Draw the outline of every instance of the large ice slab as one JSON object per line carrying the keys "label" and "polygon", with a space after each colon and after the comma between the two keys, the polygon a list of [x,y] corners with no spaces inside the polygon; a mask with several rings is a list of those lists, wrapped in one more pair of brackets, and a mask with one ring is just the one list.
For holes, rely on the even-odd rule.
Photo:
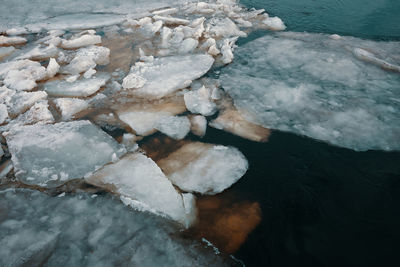
{"label": "large ice slab", "polygon": [[[384,150],[400,150],[400,100],[399,95],[400,77],[397,73],[383,70],[400,64],[399,42],[383,42],[367,41],[356,38],[303,33],[281,33],[260,38],[246,44],[238,49],[235,62],[221,71],[222,86],[233,98],[238,109],[246,119],[269,128],[292,132],[328,142],[332,144],[357,150],[379,149]],[[360,48],[369,53],[360,53]]]}
{"label": "large ice slab", "polygon": [[[165,215],[187,226],[191,224],[195,218],[195,209],[190,203],[184,203],[182,195],[177,192],[167,178],[153,160],[140,153],[129,154],[119,160],[118,162],[105,166],[86,179],[88,183],[107,189],[122,196],[123,201],[137,208],[153,212],[157,214]],[[190,206],[185,208],[185,204]],[[191,211],[187,213],[186,210]]]}
{"label": "large ice slab", "polygon": [[12,128],[6,135],[7,142],[12,158],[14,165],[16,178],[22,182],[27,184],[38,185],[44,187],[55,187],[62,184],[71,179],[81,178],[87,174],[94,171],[105,164],[114,160],[124,153],[124,149],[112,138],[88,121],[75,121],[73,122],[65,122],[54,124],[40,125],[18,126]]}
{"label": "large ice slab", "polygon": [[203,245],[189,239],[180,237],[176,226],[162,218],[130,209],[109,195],[67,194],[62,197],[52,197],[42,192],[25,189],[9,189],[0,192],[0,205],[2,212],[0,216],[0,266],[18,266],[25,265],[36,266],[44,263],[48,266],[181,266],[183,262],[186,266],[232,266],[233,262],[225,259],[219,255],[215,255],[211,248],[206,249]]}
{"label": "large ice slab", "polygon": [[103,86],[104,86],[109,79],[109,75],[105,73],[102,73],[88,79],[82,79],[72,82],[56,80],[45,83],[44,89],[48,94],[52,96],[67,97],[86,97],[91,95],[95,93]]}
{"label": "large ice slab", "polygon": [[192,142],[186,144],[159,161],[157,163],[170,180],[183,191],[190,192],[195,192],[213,195],[221,192],[232,185],[244,175],[248,168],[248,162],[242,153],[237,148],[209,144],[198,142]]}
{"label": "large ice slab", "polygon": [[133,90],[133,94],[143,97],[150,98],[161,98],[178,90],[189,86],[192,81],[202,76],[210,69],[214,62],[214,60],[210,55],[196,54],[180,56],[173,56],[154,59],[154,62],[140,63],[132,67],[131,72],[145,79],[146,81],[142,87]]}

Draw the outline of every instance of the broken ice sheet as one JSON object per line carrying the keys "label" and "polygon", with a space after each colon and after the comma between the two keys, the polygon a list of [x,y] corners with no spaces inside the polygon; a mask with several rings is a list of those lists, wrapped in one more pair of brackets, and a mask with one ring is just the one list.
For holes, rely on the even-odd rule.
{"label": "broken ice sheet", "polygon": [[44,86],[44,90],[51,96],[69,97],[86,97],[92,95],[97,92],[100,88],[106,84],[110,77],[107,73],[100,73],[88,79],[80,79],[76,81],[72,82],[56,80],[47,82]]}
{"label": "broken ice sheet", "polygon": [[[220,78],[223,87],[232,97],[236,106],[245,119],[268,128],[292,132],[328,142],[334,145],[363,151],[371,149],[400,150],[400,110],[398,92],[400,84],[400,76],[396,73],[383,70],[374,64],[385,61],[393,65],[399,65],[399,42],[384,42],[368,41],[350,37],[334,37],[320,34],[298,33],[288,32],[265,36],[247,43],[238,49],[234,63],[222,69]],[[354,55],[354,50],[360,47],[382,61],[363,62],[359,54]],[[372,60],[370,55],[366,60]]]}
{"label": "broken ice sheet", "polygon": [[67,194],[63,197],[52,197],[42,192],[26,189],[10,189],[0,191],[0,248],[0,266],[39,265],[44,262],[49,266],[114,266],[118,265],[129,266],[181,266],[183,262],[189,266],[232,266],[232,261],[219,255],[215,255],[211,249],[207,249],[195,241],[180,237],[178,227],[163,218],[146,213],[138,212],[127,207],[108,194],[98,195],[94,198],[87,194]]}
{"label": "broken ice sheet", "polygon": [[59,110],[61,111],[62,120],[67,121],[74,118],[74,115],[84,110],[89,108],[89,103],[86,101],[81,99],[73,98],[59,98],[54,100],[54,102]]}
{"label": "broken ice sheet", "polygon": [[107,165],[85,179],[89,183],[107,189],[115,193],[120,194],[124,203],[129,204],[140,210],[144,210],[167,216],[188,227],[194,220],[196,215],[194,205],[191,201],[184,202],[182,195],[178,193],[153,160],[140,153],[128,154],[115,163]]}
{"label": "broken ice sheet", "polygon": [[18,180],[25,184],[36,185],[49,188],[58,186],[72,179],[81,178],[89,173],[94,171],[109,162],[116,159],[125,152],[122,146],[118,144],[115,140],[97,127],[88,121],[75,121],[73,122],[63,122],[54,124],[21,126],[14,127],[5,135],[15,169],[15,175]]}
{"label": "broken ice sheet", "polygon": [[270,130],[259,125],[253,123],[245,119],[241,114],[233,105],[230,99],[225,98],[220,105],[222,106],[217,118],[213,120],[209,123],[210,126],[220,130],[223,130],[244,138],[254,141],[259,142],[266,142],[271,132]]}
{"label": "broken ice sheet", "polygon": [[132,67],[131,72],[140,76],[146,80],[146,82],[141,88],[132,90],[132,93],[137,96],[148,98],[161,98],[178,90],[189,86],[192,81],[204,75],[210,69],[214,62],[214,60],[210,55],[194,54],[181,56],[173,56],[160,58],[156,58],[153,62],[139,63]]}
{"label": "broken ice sheet", "polygon": [[208,194],[213,195],[221,192],[239,180],[246,172],[248,168],[248,164],[247,160],[239,150],[233,147],[196,142],[188,142],[162,159],[157,161],[157,163],[173,184],[177,186],[182,190],[188,192],[197,192],[203,194]]}
{"label": "broken ice sheet", "polygon": [[[144,136],[149,135],[156,132],[156,128],[161,120],[167,117],[175,115],[182,113],[186,111],[185,105],[182,97],[176,96],[177,97],[165,98],[161,100],[157,100],[150,102],[132,103],[128,105],[122,105],[120,104],[115,107],[117,109],[116,112],[121,121],[129,125],[131,129],[135,131],[136,134]],[[118,97],[121,99],[123,97]]]}

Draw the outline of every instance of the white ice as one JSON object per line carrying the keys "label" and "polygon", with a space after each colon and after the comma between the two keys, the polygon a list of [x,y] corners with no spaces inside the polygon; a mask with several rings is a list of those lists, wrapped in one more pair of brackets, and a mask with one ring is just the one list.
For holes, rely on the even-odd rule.
{"label": "white ice", "polygon": [[[400,77],[397,73],[384,70],[387,63],[399,65],[399,42],[384,42],[368,41],[350,37],[332,38],[329,35],[287,32],[263,37],[250,42],[239,48],[234,63],[223,69],[221,76],[222,86],[233,98],[239,110],[246,119],[269,128],[292,132],[328,142],[334,145],[359,150],[379,149],[384,150],[400,150],[400,99],[398,93]],[[354,55],[354,50],[360,48],[369,53],[366,61],[366,53]],[[377,63],[382,61],[387,62],[382,66]]]}
{"label": "white ice", "polygon": [[[115,193],[117,193],[124,197],[137,201],[141,208],[145,208],[145,210],[159,214],[165,215],[177,221],[186,226],[189,226],[195,218],[195,213],[186,213],[182,196],[176,191],[171,183],[156,164],[153,160],[140,153],[129,154],[122,158],[117,162],[105,166],[86,179],[88,183],[108,189]],[[125,198],[125,202],[132,204],[133,202]]]}
{"label": "white ice", "polygon": [[207,116],[213,115],[217,110],[216,105],[211,99],[211,93],[212,93],[210,89],[205,87],[206,86],[202,86],[202,87],[196,90],[189,91],[184,94],[184,99],[187,109],[193,113],[202,115]]}
{"label": "white ice", "polygon": [[27,189],[10,189],[0,191],[0,205],[2,209],[0,220],[0,266],[39,265],[44,262],[49,266],[114,266],[118,265],[129,266],[181,266],[183,262],[189,266],[232,266],[233,262],[220,256],[215,255],[211,248],[204,248],[204,245],[180,236],[177,225],[157,216],[133,210],[125,206],[118,200],[108,194],[90,194],[84,193],[70,194],[66,193],[64,197],[52,197],[45,193]]}
{"label": "white ice", "polygon": [[8,88],[16,90],[30,90],[34,89],[37,85],[36,81],[44,79],[47,75],[46,70],[40,63],[29,60],[20,60],[2,63],[0,65],[0,79],[3,78],[3,82]]}
{"label": "white ice", "polygon": [[143,87],[132,91],[135,95],[148,98],[161,98],[178,90],[186,87],[190,85],[191,81],[201,77],[210,69],[214,61],[212,57],[208,55],[196,54],[191,54],[191,55],[156,58],[153,62],[139,63],[132,67],[131,72],[147,80]]}
{"label": "white ice", "polygon": [[202,137],[206,134],[207,125],[207,121],[205,117],[200,115],[194,115],[196,116],[191,116],[190,120],[191,124],[191,132],[196,135]]}
{"label": "white ice", "polygon": [[24,183],[44,187],[56,187],[72,179],[82,178],[89,173],[94,171],[105,164],[124,153],[124,149],[112,138],[88,121],[75,121],[71,122],[64,122],[53,124],[40,124],[25,126],[18,126],[14,127],[5,135],[12,158],[16,178]]}
{"label": "white ice", "polygon": [[155,127],[156,129],[170,137],[178,140],[183,138],[189,133],[191,124],[188,118],[184,116],[166,116],[168,117],[161,118],[157,123]]}
{"label": "white ice", "polygon": [[89,106],[88,102],[84,100],[75,98],[59,98],[54,100],[54,102],[59,110],[61,111],[62,121],[67,121],[74,118],[74,115],[88,108]]}
{"label": "white ice", "polygon": [[239,180],[246,172],[248,168],[248,162],[242,153],[237,148],[196,142],[186,144],[163,159],[157,162],[160,167],[165,173],[172,183],[177,186],[182,190],[188,192],[197,192],[203,194],[208,194],[213,195],[221,192]]}
{"label": "white ice", "polygon": [[106,84],[110,77],[107,73],[100,73],[95,76],[91,78],[87,79],[80,79],[73,82],[64,81],[56,80],[45,83],[44,89],[48,94],[52,96],[65,97],[86,97],[92,95],[97,92],[100,88]]}

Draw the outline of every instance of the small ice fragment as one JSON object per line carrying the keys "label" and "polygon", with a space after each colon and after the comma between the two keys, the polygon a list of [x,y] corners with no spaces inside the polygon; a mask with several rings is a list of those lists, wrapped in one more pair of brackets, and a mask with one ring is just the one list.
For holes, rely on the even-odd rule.
{"label": "small ice fragment", "polygon": [[67,121],[75,117],[74,116],[74,115],[88,108],[89,104],[85,100],[73,98],[59,98],[54,100],[54,102],[59,110],[61,111],[62,119],[63,121]]}
{"label": "small ice fragment", "polygon": [[55,76],[58,72],[60,67],[56,60],[54,58],[50,58],[49,63],[46,69],[48,79],[49,78],[51,78]]}
{"label": "small ice fragment", "polygon": [[201,114],[205,116],[209,116],[214,114],[217,110],[216,105],[214,102],[212,102],[210,98],[211,94],[210,89],[205,87],[206,86],[202,86],[199,90],[189,91],[184,94],[185,106],[186,104],[187,109],[193,113]]}
{"label": "small ice fragment", "polygon": [[135,73],[129,73],[123,80],[122,87],[125,89],[133,89],[140,88],[144,86],[146,82],[146,79]]}
{"label": "small ice fragment", "polygon": [[0,35],[0,46],[20,45],[27,42],[27,39],[22,37],[15,36],[11,37],[7,37],[7,36]]}
{"label": "small ice fragment", "polygon": [[177,139],[177,140],[182,139],[189,133],[190,129],[190,122],[188,118],[184,116],[169,116],[159,120],[155,128],[161,132],[167,135],[172,138]]}
{"label": "small ice fragment", "polygon": [[278,17],[268,17],[268,18],[262,21],[266,26],[269,30],[278,31],[282,31],[286,29],[286,27],[282,20]]}
{"label": "small ice fragment", "polygon": [[207,121],[205,117],[200,115],[195,115],[190,118],[191,124],[191,129],[192,133],[198,136],[202,137],[205,135],[207,127]]}
{"label": "small ice fragment", "polygon": [[76,49],[78,48],[87,46],[101,43],[101,36],[88,34],[86,34],[77,38],[68,40],[62,40],[61,47],[65,49]]}

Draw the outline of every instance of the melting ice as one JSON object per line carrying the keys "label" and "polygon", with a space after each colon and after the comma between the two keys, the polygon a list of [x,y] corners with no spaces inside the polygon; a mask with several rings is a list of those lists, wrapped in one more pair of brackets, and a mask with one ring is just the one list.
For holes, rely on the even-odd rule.
{"label": "melting ice", "polygon": [[248,120],[269,128],[292,132],[328,142],[332,144],[357,150],[400,150],[400,100],[399,96],[400,80],[398,69],[400,58],[400,42],[383,42],[367,41],[350,37],[330,36],[321,34],[293,33],[288,32],[263,37],[250,42],[237,49],[235,62],[222,70],[221,79],[223,88],[233,97],[236,106]]}

